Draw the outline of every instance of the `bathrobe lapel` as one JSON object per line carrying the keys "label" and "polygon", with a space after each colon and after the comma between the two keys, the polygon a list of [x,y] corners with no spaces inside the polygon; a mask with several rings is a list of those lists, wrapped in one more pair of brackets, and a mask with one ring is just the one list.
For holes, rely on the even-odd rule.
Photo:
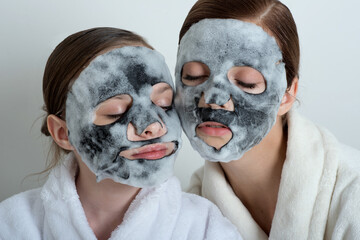
{"label": "bathrobe lapel", "polygon": [[235,194],[226,179],[219,163],[212,162],[206,161],[204,166],[204,170],[203,183],[201,191],[201,195],[208,199],[217,205],[220,209],[225,217],[227,217],[237,228],[245,240],[249,239],[260,240],[267,239],[267,235],[265,233],[257,224],[249,212],[239,199]]}
{"label": "bathrobe lapel", "polygon": [[[302,117],[293,110],[288,115],[288,142],[286,159],[284,163],[275,214],[273,220],[269,239],[299,239],[299,235],[304,237],[301,239],[322,239],[325,231],[328,210],[331,202],[331,197],[334,187],[338,165],[338,144],[335,138],[326,130],[320,128]],[[238,229],[245,239],[255,239],[257,240],[268,239],[267,235],[263,231],[254,220],[247,209],[237,197],[228,183],[219,164],[207,161],[204,167],[202,185],[200,194],[213,202],[220,208],[222,212]]]}
{"label": "bathrobe lapel", "polygon": [[322,239],[324,235],[331,198],[335,184],[338,165],[338,143],[334,136],[326,130],[318,127],[295,112],[291,112],[288,117],[288,144],[286,160],[283,167],[276,209],[270,234],[270,239],[299,239],[299,235],[304,239]]}

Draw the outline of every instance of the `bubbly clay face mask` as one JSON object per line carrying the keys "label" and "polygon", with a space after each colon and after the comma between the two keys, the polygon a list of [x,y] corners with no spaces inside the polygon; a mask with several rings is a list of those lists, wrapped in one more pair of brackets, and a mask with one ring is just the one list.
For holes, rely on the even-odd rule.
{"label": "bubbly clay face mask", "polygon": [[[275,123],[278,110],[287,85],[285,67],[282,61],[282,54],[275,40],[260,27],[255,24],[232,19],[204,19],[193,25],[183,37],[179,45],[175,76],[176,80],[177,93],[175,101],[176,108],[179,114],[183,129],[190,141],[194,149],[198,151],[202,157],[210,161],[227,162],[241,158],[243,154],[261,141],[268,133]],[[265,81],[264,90],[256,94],[246,91],[229,80],[229,72],[235,67],[249,67],[259,73]],[[232,134],[231,139],[219,149],[209,145],[196,134],[196,127],[205,122],[217,122],[228,128]],[[184,83],[182,73],[184,65],[190,62],[199,62],[207,66],[209,73],[205,80],[200,84],[193,86]],[[231,100],[233,104],[233,110],[215,109],[208,107],[199,107],[199,102],[202,97],[206,104],[215,104],[221,107]],[[194,77],[189,76],[189,82]],[[247,87],[246,83],[241,85]]]}
{"label": "bubbly clay face mask", "polygon": [[[81,73],[74,83],[68,94],[66,104],[66,120],[69,131],[69,140],[89,168],[96,176],[98,181],[109,178],[117,182],[137,187],[155,186],[163,182],[173,175],[173,166],[177,151],[181,143],[181,133],[180,122],[175,110],[171,108],[165,109],[153,103],[150,97],[155,84],[162,83],[168,84],[173,92],[173,85],[170,73],[163,57],[157,52],[145,47],[126,46],[112,50],[95,58]],[[114,122],[104,125],[94,124],[95,112],[98,105],[107,100],[121,94],[126,94],[130,96],[132,101],[125,112]],[[174,143],[174,149],[172,153],[159,159],[130,159],[120,156],[120,152],[152,144],[165,143]],[[127,129],[130,122],[135,128],[137,134],[141,134],[148,126],[157,121],[162,127],[166,127],[167,132],[160,137],[142,141],[130,141],[127,136]]]}

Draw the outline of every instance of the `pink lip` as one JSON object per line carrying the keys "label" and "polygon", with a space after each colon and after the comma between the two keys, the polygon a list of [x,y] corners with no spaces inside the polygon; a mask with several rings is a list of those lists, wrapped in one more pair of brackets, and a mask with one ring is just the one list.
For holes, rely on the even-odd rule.
{"label": "pink lip", "polygon": [[[160,143],[155,143],[157,144],[152,144],[141,147],[140,148],[132,149],[124,151],[124,152],[129,151],[130,151],[131,159],[141,159],[154,160],[159,159],[165,157],[168,150],[168,146],[166,144]],[[122,155],[121,152],[120,155]]]}
{"label": "pink lip", "polygon": [[197,129],[202,133],[209,136],[223,136],[232,133],[230,129],[226,126],[220,123],[216,122],[203,122],[197,126]]}

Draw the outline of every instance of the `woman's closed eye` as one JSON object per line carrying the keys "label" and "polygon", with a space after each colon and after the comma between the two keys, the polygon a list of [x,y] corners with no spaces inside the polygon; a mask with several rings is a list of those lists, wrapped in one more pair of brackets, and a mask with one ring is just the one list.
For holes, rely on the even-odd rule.
{"label": "woman's closed eye", "polygon": [[191,86],[196,86],[201,84],[206,81],[209,77],[210,75],[210,71],[208,67],[208,66],[203,63],[199,62],[189,62],[185,64],[184,65],[182,71],[182,81],[184,85]]}
{"label": "woman's closed eye", "polygon": [[187,75],[183,77],[183,79],[191,81],[200,80],[205,78],[209,78],[208,77],[207,75],[196,76],[192,76],[187,74]]}
{"label": "woman's closed eye", "polygon": [[245,88],[254,89],[258,86],[257,85],[256,83],[247,83],[237,79],[235,79],[236,84]]}

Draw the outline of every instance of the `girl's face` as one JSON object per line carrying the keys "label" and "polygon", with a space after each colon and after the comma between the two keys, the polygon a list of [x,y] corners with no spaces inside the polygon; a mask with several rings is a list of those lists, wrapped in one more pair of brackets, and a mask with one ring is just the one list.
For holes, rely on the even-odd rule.
{"label": "girl's face", "polygon": [[175,156],[179,147],[181,130],[177,113],[172,109],[173,103],[173,88],[171,76],[162,56],[157,52],[145,47],[128,46],[112,50],[95,58],[76,80],[68,94],[66,104],[66,120],[69,131],[69,138],[82,160],[97,177],[98,182],[107,177],[117,182],[137,187],[153,186],[162,183],[172,175]]}
{"label": "girl's face", "polygon": [[[113,97],[101,103],[96,107],[94,119],[93,123],[99,126],[103,126],[111,124],[119,120],[132,106],[132,97],[127,94],[122,94]],[[162,143],[147,145],[140,148],[134,148],[125,150],[120,152],[120,156],[132,160],[140,159],[157,160],[170,155],[174,152],[176,146],[173,141],[166,143]],[[141,134],[136,133],[136,127],[130,122],[127,127],[127,139],[131,141],[145,141],[161,137],[167,133],[167,126],[160,120],[161,122],[150,123]],[[150,97],[152,103],[167,111],[172,108],[173,96],[173,90],[169,84],[163,82],[153,85]]]}
{"label": "girl's face", "polygon": [[286,88],[286,75],[281,52],[274,38],[270,36],[260,27],[254,24],[232,19],[205,19],[193,25],[183,37],[180,43],[176,68],[176,83],[177,87],[176,106],[184,130],[193,146],[206,160],[227,162],[238,159],[247,151],[262,140],[270,130],[275,122],[278,109]]}

